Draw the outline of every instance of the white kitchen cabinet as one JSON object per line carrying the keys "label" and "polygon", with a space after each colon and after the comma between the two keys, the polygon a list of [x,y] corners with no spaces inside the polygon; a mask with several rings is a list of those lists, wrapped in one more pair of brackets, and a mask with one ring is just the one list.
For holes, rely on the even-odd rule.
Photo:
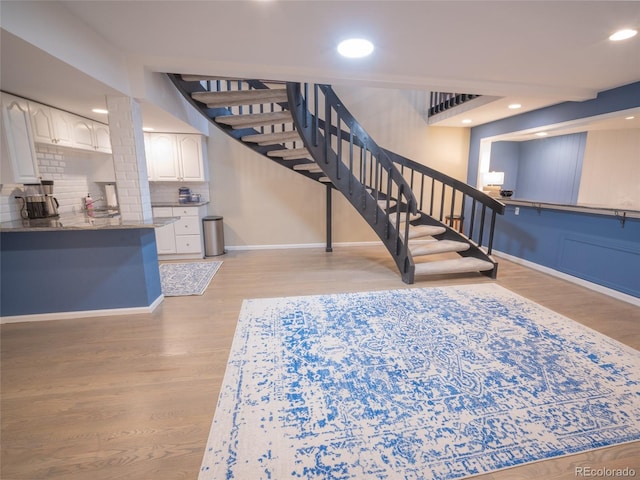
{"label": "white kitchen cabinet", "polygon": [[181,219],[175,223],[174,227],[176,238],[176,254],[197,254],[201,259],[203,256],[202,226],[200,211],[199,207],[189,206],[191,207],[173,207],[173,216]]}
{"label": "white kitchen cabinet", "polygon": [[107,125],[96,122],[93,123],[94,139],[94,147],[96,151],[109,154],[112,153],[110,134],[109,126]]}
{"label": "white kitchen cabinet", "polygon": [[148,134],[148,141],[149,151],[145,153],[149,161],[152,165],[152,175],[151,179],[155,181],[178,181],[180,173],[178,155],[175,138],[174,134],[157,133],[159,134]]}
{"label": "white kitchen cabinet", "polygon": [[202,224],[202,219],[206,212],[204,206],[183,206],[179,207],[153,207],[153,213],[154,217],[169,217],[180,218],[174,223],[155,229],[157,249],[158,253],[166,259],[193,258],[203,258],[204,254]]}
{"label": "white kitchen cabinet", "polygon": [[28,101],[32,128],[35,143],[49,144],[58,146],[73,147],[73,129],[72,125],[73,115],[63,111],[34,102]]}
{"label": "white kitchen cabinet", "polygon": [[99,151],[105,153],[111,153],[111,147],[108,126],[77,116],[73,116],[72,126],[73,140],[73,147],[76,148],[94,151]]}
{"label": "white kitchen cabinet", "polygon": [[72,122],[73,136],[73,147],[88,150],[94,150],[93,124],[90,120],[80,117],[75,117]]}
{"label": "white kitchen cabinet", "polygon": [[[175,254],[176,252],[176,243],[174,225],[174,223],[155,228],[156,244],[158,255]],[[155,207],[152,209],[154,217],[172,217],[172,211],[171,207]]]}
{"label": "white kitchen cabinet", "polygon": [[27,100],[4,93],[3,92],[1,97],[2,115],[2,157],[1,161],[2,169],[2,183],[40,183],[40,177]]}
{"label": "white kitchen cabinet", "polygon": [[155,181],[205,181],[204,141],[202,135],[186,134],[158,133],[149,133],[144,136],[150,180]]}
{"label": "white kitchen cabinet", "polygon": [[205,181],[204,169],[203,148],[203,140],[201,135],[190,135],[182,134],[176,136],[176,141],[180,167],[181,181]]}
{"label": "white kitchen cabinet", "polygon": [[93,121],[68,112],[31,101],[28,101],[34,143],[39,143],[95,151],[105,153],[112,153],[110,139],[110,134],[108,125]]}

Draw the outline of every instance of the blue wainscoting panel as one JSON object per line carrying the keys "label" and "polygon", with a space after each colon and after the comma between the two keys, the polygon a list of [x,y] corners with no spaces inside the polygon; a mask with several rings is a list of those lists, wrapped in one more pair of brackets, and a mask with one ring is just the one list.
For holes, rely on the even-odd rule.
{"label": "blue wainscoting panel", "polygon": [[496,230],[493,247],[496,251],[506,253],[633,296],[640,297],[640,219],[627,219],[623,228],[620,221],[615,216],[607,216],[519,206],[519,215],[515,215],[515,206],[508,206],[504,216],[498,216],[496,220]]}
{"label": "blue wainscoting panel", "polygon": [[[636,287],[640,288],[640,265],[637,260],[640,256],[640,244],[633,245],[599,237],[567,235],[562,243],[559,259],[559,268],[563,271],[595,283],[601,284],[619,291],[625,291],[629,286],[628,281],[636,281]],[[635,258],[636,268],[632,267]]]}
{"label": "blue wainscoting panel", "polygon": [[161,294],[154,229],[140,229],[20,232],[3,232],[1,236],[0,279],[1,283],[0,316],[7,316],[142,307],[150,306]]}

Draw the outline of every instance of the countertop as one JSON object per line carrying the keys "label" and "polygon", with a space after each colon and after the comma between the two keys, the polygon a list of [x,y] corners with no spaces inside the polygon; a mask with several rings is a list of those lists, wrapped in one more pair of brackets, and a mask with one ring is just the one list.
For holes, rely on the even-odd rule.
{"label": "countertop", "polygon": [[613,207],[602,205],[576,204],[564,204],[544,202],[533,200],[509,197],[498,199],[506,205],[519,206],[541,209],[547,209],[569,211],[599,215],[603,215],[620,216],[628,218],[640,218],[640,210],[629,208],[625,206]]}
{"label": "countertop", "polygon": [[81,230],[100,230],[154,228],[159,227],[179,221],[179,217],[155,217],[150,221],[137,221],[123,220],[120,216],[114,217],[92,217],[83,212],[79,214],[63,214],[58,217],[54,217],[39,219],[23,219],[7,222],[0,223],[0,232],[23,232],[46,231]]}
{"label": "countertop", "polygon": [[206,205],[210,203],[209,201],[202,201],[200,202],[189,202],[185,203],[173,202],[166,202],[152,203],[152,207],[197,207]]}

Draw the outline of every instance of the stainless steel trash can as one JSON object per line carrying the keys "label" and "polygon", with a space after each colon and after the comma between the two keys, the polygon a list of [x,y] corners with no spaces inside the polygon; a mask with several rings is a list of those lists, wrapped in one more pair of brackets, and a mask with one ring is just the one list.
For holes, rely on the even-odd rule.
{"label": "stainless steel trash can", "polygon": [[225,254],[224,245],[223,216],[204,216],[203,221],[204,242],[205,248],[205,257],[216,256]]}

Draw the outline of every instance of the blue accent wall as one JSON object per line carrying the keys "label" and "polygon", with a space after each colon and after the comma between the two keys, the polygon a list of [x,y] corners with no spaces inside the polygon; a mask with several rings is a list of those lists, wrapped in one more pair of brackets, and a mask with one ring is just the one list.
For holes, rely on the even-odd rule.
{"label": "blue accent wall", "polygon": [[489,171],[504,172],[505,175],[502,189],[517,191],[517,186],[520,152],[520,142],[504,141],[499,142],[494,142],[491,147],[491,154]]}
{"label": "blue accent wall", "polygon": [[[637,274],[640,269],[640,219],[627,219],[624,229],[616,217],[542,209],[539,214],[536,208],[520,207],[520,215],[516,216],[513,207],[508,207],[505,216],[498,216],[493,249],[536,263],[633,296],[640,297],[640,281]],[[640,107],[640,82],[599,93],[596,99],[581,102],[567,102],[471,128],[468,170],[468,183],[475,185],[479,166],[480,143],[484,138],[633,108]],[[524,175],[521,164],[518,171],[518,180]],[[525,197],[518,191],[515,196]],[[492,163],[491,168],[497,170]]]}
{"label": "blue accent wall", "polygon": [[140,307],[149,307],[161,294],[160,278],[154,230],[150,228],[133,229],[21,232],[3,232],[0,236],[0,316],[6,316]]}
{"label": "blue accent wall", "polygon": [[519,206],[519,215],[515,215],[515,207],[510,205],[506,210],[505,215],[497,217],[493,248],[497,250],[529,261],[640,298],[640,219],[626,219],[623,229],[620,220],[613,216],[607,216]]}
{"label": "blue accent wall", "polygon": [[573,204],[577,203],[587,132],[572,134],[520,142],[504,141],[492,143],[489,171],[501,171],[505,173],[503,189],[514,190],[514,199],[524,199],[550,203]]}

